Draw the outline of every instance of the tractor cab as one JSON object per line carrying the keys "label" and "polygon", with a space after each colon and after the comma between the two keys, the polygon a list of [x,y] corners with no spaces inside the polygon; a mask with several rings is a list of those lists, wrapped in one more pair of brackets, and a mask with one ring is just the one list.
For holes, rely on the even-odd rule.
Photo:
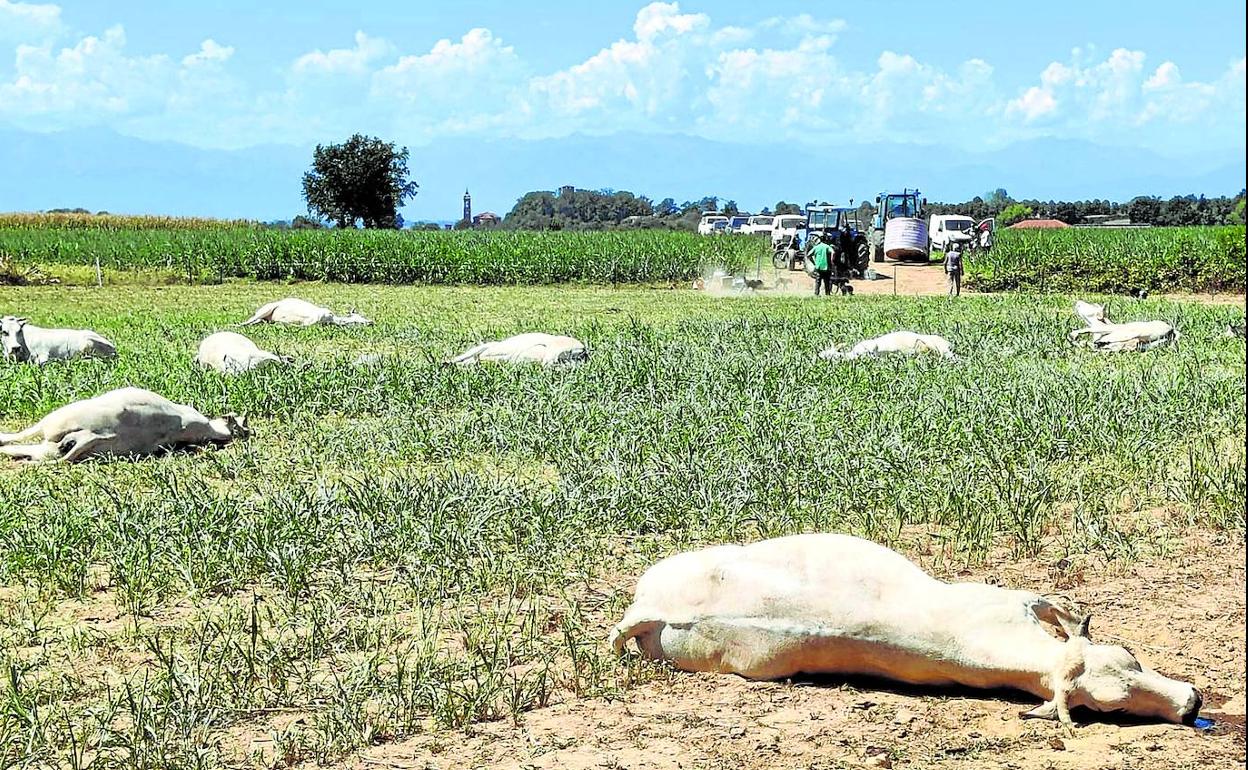
{"label": "tractor cab", "polygon": [[897,217],[914,218],[921,218],[923,205],[926,201],[921,198],[918,190],[907,190],[900,193],[890,193],[877,196],[877,209],[873,222],[873,228],[883,229],[887,221]]}

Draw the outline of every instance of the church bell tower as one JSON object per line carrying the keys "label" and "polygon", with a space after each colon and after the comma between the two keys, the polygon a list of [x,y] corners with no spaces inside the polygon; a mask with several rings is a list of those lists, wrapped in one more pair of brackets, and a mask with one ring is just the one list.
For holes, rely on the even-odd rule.
{"label": "church bell tower", "polygon": [[469,223],[472,221],[472,215],[471,196],[466,188],[463,199],[463,220]]}

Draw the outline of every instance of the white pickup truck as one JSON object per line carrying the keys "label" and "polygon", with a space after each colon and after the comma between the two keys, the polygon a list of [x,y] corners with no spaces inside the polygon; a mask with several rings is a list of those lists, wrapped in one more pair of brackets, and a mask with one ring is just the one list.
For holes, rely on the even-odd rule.
{"label": "white pickup truck", "polygon": [[774,217],[771,232],[771,239],[774,246],[786,237],[796,236],[805,231],[807,226],[807,221],[805,215],[790,214],[788,215],[778,215]]}
{"label": "white pickup truck", "polygon": [[773,228],[774,217],[770,215],[756,215],[750,217],[749,221],[743,229],[743,232],[749,234],[764,234],[770,236]]}
{"label": "white pickup truck", "polygon": [[974,219],[968,216],[960,215],[931,215],[929,222],[928,233],[932,250],[945,251],[951,242],[957,241],[964,244],[974,239],[976,234],[976,223]]}
{"label": "white pickup truck", "polygon": [[703,214],[699,222],[697,229],[698,234],[705,235],[709,235],[716,232],[716,223],[728,223],[728,217],[711,212]]}

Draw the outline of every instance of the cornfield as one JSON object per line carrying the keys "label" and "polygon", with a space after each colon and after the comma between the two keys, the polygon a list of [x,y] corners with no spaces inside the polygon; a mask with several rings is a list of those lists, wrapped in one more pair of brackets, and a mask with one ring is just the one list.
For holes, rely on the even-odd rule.
{"label": "cornfield", "polygon": [[282,231],[246,228],[218,229],[54,229],[0,226],[0,256],[21,265],[101,265],[104,270],[155,269],[170,271],[192,282],[210,282],[226,278],[321,280],[352,283],[492,284],[613,283],[684,280],[699,275],[708,266],[743,268],[766,256],[764,240],[745,237],[706,237],[670,231],[604,232],[502,232]]}
{"label": "cornfield", "polygon": [[11,213],[0,213],[0,228],[24,228],[58,230],[102,230],[115,232],[129,230],[211,230],[234,229],[244,227],[258,227],[258,223],[248,220],[228,220],[194,217],[180,217],[141,215],[118,215],[62,212],[58,213],[28,212]]}
{"label": "cornfield", "polygon": [[981,291],[1025,290],[1029,291],[1123,293],[1142,289],[1150,291],[1243,292],[1245,288],[1245,228],[1241,226],[1134,229],[1072,229],[1003,232],[991,253],[975,256],[967,261],[967,284]]}

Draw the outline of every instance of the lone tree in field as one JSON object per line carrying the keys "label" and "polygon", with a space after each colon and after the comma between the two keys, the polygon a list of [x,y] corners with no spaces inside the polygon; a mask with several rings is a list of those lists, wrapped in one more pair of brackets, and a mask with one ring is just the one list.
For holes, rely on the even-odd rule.
{"label": "lone tree in field", "polygon": [[415,196],[419,184],[408,179],[408,150],[377,138],[356,134],[343,143],[316,147],[311,170],[303,175],[303,192],[309,210],[333,222],[340,228],[354,227],[361,221],[366,228],[395,228],[402,225],[397,211],[406,198]]}

